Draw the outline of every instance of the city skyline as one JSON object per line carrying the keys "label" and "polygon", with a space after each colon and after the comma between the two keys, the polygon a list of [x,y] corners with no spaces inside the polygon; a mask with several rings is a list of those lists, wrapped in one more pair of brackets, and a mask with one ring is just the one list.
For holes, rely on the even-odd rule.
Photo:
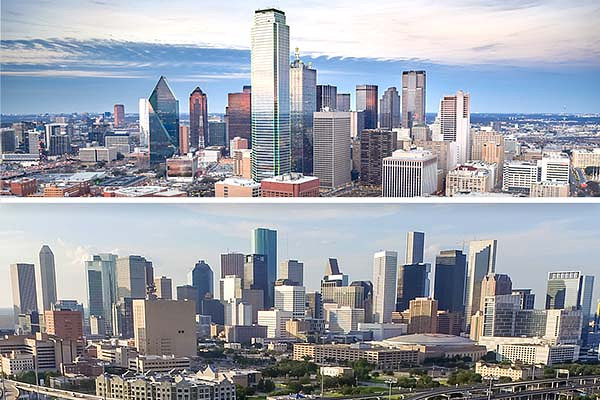
{"label": "city skyline", "polygon": [[[512,2],[461,0],[452,5],[440,3],[411,6],[384,1],[376,7],[366,3],[329,2],[325,5],[313,0],[311,7],[284,1],[275,5],[286,13],[290,30],[290,50],[299,46],[302,58],[316,67],[319,84],[335,84],[340,92],[350,93],[357,84],[378,84],[381,94],[389,86],[401,87],[402,70],[425,69],[428,75],[428,112],[437,112],[437,99],[461,89],[473,93],[473,112],[597,112],[600,58],[595,46],[597,38],[594,21],[600,10],[591,0],[570,4],[550,0],[544,1]],[[250,30],[253,10],[266,6],[261,0],[204,6],[200,25],[188,1],[175,2],[166,10],[157,2],[149,2],[143,10],[111,1],[89,1],[85,6],[75,7],[66,1],[43,3],[26,1],[2,5],[2,113],[89,112],[110,110],[115,102],[125,104],[125,112],[134,110],[138,98],[146,96],[151,82],[164,74],[172,82],[176,97],[182,99],[199,84],[210,98],[210,113],[224,112],[228,92],[236,92],[250,80]],[[63,26],[55,24],[56,14],[79,15],[77,23]],[[134,21],[137,29],[129,30],[129,23]],[[338,17],[333,22],[328,16],[333,14]],[[84,95],[93,90],[94,96]],[[329,29],[337,24],[340,29]]]}
{"label": "city skyline", "polygon": [[[0,234],[0,263],[2,271],[8,273],[9,265],[15,263],[33,263],[39,268],[37,257],[42,244],[48,244],[55,255],[58,299],[74,299],[87,303],[84,285],[71,285],[75,281],[85,281],[85,262],[95,253],[114,253],[122,257],[140,255],[153,263],[156,277],[164,275],[172,278],[174,287],[188,282],[187,275],[198,260],[206,260],[213,270],[215,283],[219,278],[221,252],[235,251],[250,254],[251,230],[260,226],[278,230],[279,260],[296,259],[304,263],[307,290],[318,289],[328,256],[338,258],[341,272],[349,275],[351,280],[372,279],[372,256],[383,249],[398,252],[398,261],[404,260],[406,231],[425,231],[425,262],[434,264],[434,257],[442,250],[463,249],[467,254],[469,241],[479,239],[496,239],[498,243],[496,272],[511,275],[514,287],[534,289],[538,307],[543,307],[547,272],[579,269],[584,273],[598,276],[598,268],[588,250],[597,243],[600,227],[589,222],[600,217],[600,208],[593,204],[563,206],[558,204],[416,205],[369,205],[347,204],[343,206],[272,204],[268,211],[257,205],[229,205],[226,210],[216,205],[173,205],[168,207],[158,204],[137,205],[117,204],[61,205],[57,204],[31,205],[3,204],[0,210],[6,221]],[[0,282],[0,307],[9,307],[11,303],[9,279]],[[67,217],[80,222],[60,228]],[[129,243],[131,238],[146,236],[143,243]],[[113,230],[116,223],[124,224],[127,229]],[[295,207],[291,214],[284,211],[286,207]],[[523,230],[523,221],[527,221],[530,227]],[[40,218],[45,218],[44,226],[39,226]],[[598,288],[592,300],[598,300]],[[188,240],[196,234],[199,240]],[[211,232],[201,236],[196,232]]]}

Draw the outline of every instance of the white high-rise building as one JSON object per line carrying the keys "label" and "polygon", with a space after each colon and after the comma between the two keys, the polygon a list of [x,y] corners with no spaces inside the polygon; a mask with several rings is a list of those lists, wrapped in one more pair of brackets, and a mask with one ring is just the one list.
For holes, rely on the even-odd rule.
{"label": "white high-rise building", "polygon": [[531,190],[532,185],[540,180],[540,169],[537,163],[524,161],[511,161],[504,163],[503,170],[502,190],[507,192],[529,194]]}
{"label": "white high-rise building", "polygon": [[242,299],[242,278],[235,275],[228,275],[220,279],[220,297],[221,301],[225,302],[232,301],[238,299]]}
{"label": "white high-rise building", "polygon": [[398,261],[398,254],[394,251],[382,251],[374,254],[373,275],[373,322],[385,323],[390,322],[392,313],[395,309],[396,290]]}
{"label": "white high-rise building", "polygon": [[150,123],[149,114],[149,104],[147,98],[140,98],[138,103],[139,109],[139,124],[140,146],[143,148],[147,148],[149,145],[149,127]]}
{"label": "white high-rise building", "polygon": [[548,273],[546,300],[545,309],[564,309],[574,307],[582,310],[585,324],[593,314],[591,309],[593,298],[594,275],[585,275],[580,271],[560,271],[558,272],[552,272]]}
{"label": "white high-rise building", "polygon": [[405,150],[395,150],[390,157],[383,158],[382,185],[382,193],[383,197],[415,197],[433,194],[437,191],[437,157],[429,151],[421,150],[403,151]]}
{"label": "white high-rise building", "polygon": [[329,330],[333,332],[342,332],[347,333],[351,331],[357,331],[359,324],[364,323],[365,315],[365,309],[354,308],[347,306],[335,306],[325,308],[325,314]]}
{"label": "white high-rise building", "polygon": [[251,109],[252,121],[251,125],[252,145],[252,178],[257,181],[291,172],[290,96],[290,64],[289,27],[286,23],[286,18],[283,12],[274,8],[255,10],[254,21],[251,36],[251,76],[252,96]]}
{"label": "white high-rise building", "polygon": [[481,302],[481,284],[485,276],[495,272],[497,244],[497,240],[477,240],[469,242],[468,268],[467,270],[466,287],[465,310],[466,321],[468,326],[470,323],[470,318],[478,309]]}
{"label": "white high-rise building", "polygon": [[444,141],[451,141],[457,143],[457,161],[459,165],[469,160],[471,142],[470,141],[470,95],[459,90],[456,94],[444,96],[441,101],[439,113],[440,117],[440,132],[443,137]]}
{"label": "white high-rise building", "polygon": [[559,152],[545,152],[540,162],[541,168],[541,180],[544,181],[558,183],[569,183],[570,167],[570,159],[566,154]]}
{"label": "white high-rise building", "polygon": [[291,312],[294,319],[304,319],[306,308],[306,291],[304,286],[276,285],[275,288],[275,301],[274,305],[276,309]]}
{"label": "white high-rise building", "polygon": [[324,188],[339,188],[351,182],[350,127],[350,121],[351,117],[349,112],[330,112],[325,111],[314,113],[313,136],[314,175],[320,179],[320,186]]}
{"label": "white high-rise building", "polygon": [[57,301],[56,279],[55,270],[55,264],[54,255],[49,246],[43,245],[39,253],[40,267],[40,278],[42,302],[42,310],[44,311],[51,310],[51,308]]}
{"label": "white high-rise building", "polygon": [[280,279],[288,279],[296,285],[303,286],[303,270],[304,264],[296,260],[287,260],[281,262],[279,266],[278,277]]}
{"label": "white high-rise building", "polygon": [[230,326],[247,326],[252,325],[253,309],[251,304],[243,302],[238,299],[235,299],[224,302],[224,324]]}
{"label": "white high-rise building", "polygon": [[258,325],[265,326],[267,327],[267,338],[286,338],[288,335],[286,329],[286,322],[290,319],[292,319],[292,313],[293,312],[275,309],[273,310],[262,310],[258,311]]}

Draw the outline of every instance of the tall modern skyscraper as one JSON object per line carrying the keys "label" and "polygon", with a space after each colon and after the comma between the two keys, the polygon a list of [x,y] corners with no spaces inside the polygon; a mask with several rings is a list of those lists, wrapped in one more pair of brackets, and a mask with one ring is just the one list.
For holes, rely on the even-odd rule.
{"label": "tall modern skyscraper", "polygon": [[197,86],[191,93],[189,99],[190,129],[190,146],[196,149],[208,147],[209,139],[207,95]]}
{"label": "tall modern skyscraper", "polygon": [[149,106],[148,99],[144,98],[140,98],[138,103],[139,121],[139,126],[140,146],[143,148],[148,148],[149,144],[150,121],[149,116]]}
{"label": "tall modern skyscraper", "polygon": [[154,285],[156,289],[156,296],[160,299],[169,300],[173,299],[172,292],[172,279],[165,276],[162,276],[154,279]]}
{"label": "tall modern skyscraper", "polygon": [[223,278],[230,275],[234,275],[242,279],[244,275],[244,262],[245,256],[241,253],[229,252],[231,253],[225,253],[220,255],[221,265],[220,275],[222,279]]}
{"label": "tall modern skyscraper", "polygon": [[388,129],[399,128],[401,125],[401,121],[400,96],[397,91],[396,87],[389,87],[384,93],[380,100],[379,115],[379,127],[383,129]]}
{"label": "tall modern skyscraper", "polygon": [[313,124],[313,114],[317,109],[317,95],[316,91],[317,71],[313,68],[311,64],[304,64],[300,57],[297,48],[295,58],[290,67],[290,108],[291,130],[292,162],[292,172],[300,172],[306,175],[312,175],[313,167],[313,136],[312,132]]}
{"label": "tall modern skyscraper", "polygon": [[405,260],[405,264],[422,263],[424,259],[424,254],[425,232],[407,232],[406,247]]}
{"label": "tall modern skyscraper", "polygon": [[381,323],[385,323],[390,322],[392,313],[395,309],[394,303],[396,291],[396,283],[398,264],[398,257],[397,252],[391,251],[382,251],[374,254],[373,277],[373,321]]}
{"label": "tall modern skyscraper", "polygon": [[[263,303],[264,308],[269,308],[274,306],[274,283],[270,284],[268,281],[269,278],[268,273],[268,256],[264,254],[249,254],[251,255],[246,255],[244,269],[243,289],[248,290],[257,290],[262,291]],[[269,297],[270,293],[273,293],[273,304],[268,305],[271,300]]]}
{"label": "tall modern skyscraper", "polygon": [[190,282],[193,287],[197,289],[198,307],[208,293],[214,294],[213,272],[211,268],[204,260],[201,260],[196,263],[194,267],[190,273]]}
{"label": "tall modern skyscraper", "polygon": [[439,111],[441,134],[443,137],[444,141],[456,142],[457,154],[457,163],[462,164],[469,160],[471,147],[470,132],[470,94],[459,91],[454,95],[447,95],[442,98]]}
{"label": "tall modern skyscraper", "polygon": [[337,87],[332,85],[316,85],[316,111],[337,111]]}
{"label": "tall modern skyscraper", "polygon": [[581,309],[584,319],[584,325],[592,316],[592,310],[594,275],[585,275],[580,271],[562,271],[560,272],[550,272],[548,275],[546,299],[546,309],[561,309],[573,307]]}
{"label": "tall modern skyscraper", "polygon": [[384,158],[391,156],[395,148],[396,134],[390,130],[376,129],[365,129],[360,134],[360,180],[362,184],[380,186],[382,182],[382,163]]}
{"label": "tall modern skyscraper", "polygon": [[125,113],[123,104],[115,104],[114,107],[113,119],[115,128],[122,128],[124,125],[124,119]]}
{"label": "tall modern skyscraper", "polygon": [[468,267],[466,284],[465,315],[467,325],[470,325],[471,316],[478,311],[481,302],[480,298],[481,292],[481,284],[486,275],[494,273],[495,271],[497,244],[497,240],[478,240],[469,242],[469,250]]}
{"label": "tall modern skyscraper", "polygon": [[272,8],[257,10],[255,14],[251,38],[252,132],[252,178],[257,181],[291,172],[291,167],[290,109],[289,66],[289,27],[286,23],[285,14],[279,10]]}
{"label": "tall modern skyscraper", "polygon": [[117,286],[116,267],[117,255],[104,253],[104,254],[93,255],[91,260],[85,262],[87,279],[86,278],[88,298],[89,315],[92,316],[102,317],[105,322],[107,331],[112,331],[112,307],[117,301]]}
{"label": "tall modern skyscraper", "polygon": [[228,93],[228,104],[226,108],[225,119],[226,127],[229,140],[239,137],[247,140],[249,145],[251,145],[251,86],[243,86],[242,92],[238,93]]}
{"label": "tall modern skyscraper", "polygon": [[152,262],[147,260],[143,257],[134,255],[128,256],[117,259],[116,264],[117,290],[117,297],[119,301],[125,298],[140,299],[146,298],[148,287],[154,285],[153,271]]}
{"label": "tall modern skyscraper", "polygon": [[431,270],[431,265],[427,263],[415,263],[411,264],[404,264],[399,266],[398,271],[396,297],[396,311],[403,311],[409,308],[410,301],[416,298],[423,297],[429,297],[429,289],[430,283],[429,274]]}
{"label": "tall modern skyscraper", "polygon": [[351,110],[351,94],[349,93],[337,93],[337,101],[336,99],[337,107],[337,111],[348,112]]}
{"label": "tall modern skyscraper", "polygon": [[158,164],[164,162],[166,158],[170,158],[179,151],[179,102],[175,97],[164,76],[161,76],[157,84],[151,94],[148,101],[149,133],[150,164]]}
{"label": "tall modern skyscraper", "polygon": [[272,307],[274,299],[274,284],[277,279],[277,266],[278,262],[277,255],[277,231],[265,228],[256,228],[252,230],[251,243],[251,250],[252,254],[265,255],[267,264],[267,276],[268,288],[265,299],[265,307]]}
{"label": "tall modern skyscraper", "polygon": [[13,302],[13,309],[15,324],[18,320],[19,314],[24,314],[32,311],[37,312],[38,310],[37,295],[35,273],[35,269],[34,264],[18,263],[10,265],[10,274]]}
{"label": "tall modern skyscraper", "polygon": [[284,260],[279,265],[278,279],[287,279],[291,281],[295,285],[302,286],[304,285],[303,274],[304,264],[296,260]]}
{"label": "tall modern skyscraper", "polygon": [[378,85],[356,85],[356,111],[365,111],[365,116],[364,129],[373,129],[377,128],[378,114]]}
{"label": "tall modern skyscraper", "polygon": [[426,122],[426,71],[403,71],[402,76],[402,128],[411,128],[415,125],[424,125]]}
{"label": "tall modern skyscraper", "polygon": [[324,188],[338,188],[351,182],[350,130],[350,113],[346,112],[315,112],[314,117],[313,133],[314,141],[314,175],[320,179],[320,186]]}
{"label": "tall modern skyscraper", "polygon": [[464,310],[465,284],[467,269],[467,258],[465,254],[458,250],[443,250],[436,257],[434,291],[434,297],[438,302],[438,309],[449,312],[462,314]]}
{"label": "tall modern skyscraper", "polygon": [[392,153],[392,156],[384,158],[383,162],[382,181],[382,193],[383,197],[408,197],[425,196],[435,193],[438,189],[438,185],[437,178],[438,174],[437,163],[437,156],[429,151],[416,149],[409,151],[397,150]]}
{"label": "tall modern skyscraper", "polygon": [[54,305],[57,301],[56,279],[55,270],[55,262],[54,255],[49,246],[43,245],[39,253],[40,269],[40,278],[42,302],[43,311],[50,310],[52,305]]}

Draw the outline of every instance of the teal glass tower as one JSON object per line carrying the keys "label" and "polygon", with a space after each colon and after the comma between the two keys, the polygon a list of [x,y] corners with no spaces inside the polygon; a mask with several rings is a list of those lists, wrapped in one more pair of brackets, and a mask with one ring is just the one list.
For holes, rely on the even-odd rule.
{"label": "teal glass tower", "polygon": [[273,307],[274,303],[274,284],[277,279],[277,231],[265,228],[256,228],[252,231],[251,244],[251,254],[267,255],[267,272],[268,294],[266,298],[269,303],[265,303],[265,307]]}
{"label": "teal glass tower", "polygon": [[159,164],[171,157],[179,151],[179,104],[167,82],[165,77],[161,76],[150,96],[148,100],[149,128],[149,135],[150,163],[154,165]]}

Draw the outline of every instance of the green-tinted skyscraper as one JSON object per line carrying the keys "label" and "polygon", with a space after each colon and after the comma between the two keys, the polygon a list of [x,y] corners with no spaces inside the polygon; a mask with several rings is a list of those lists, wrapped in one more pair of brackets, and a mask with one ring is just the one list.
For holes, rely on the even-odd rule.
{"label": "green-tinted skyscraper", "polygon": [[251,254],[261,254],[267,256],[267,270],[268,292],[268,304],[265,304],[265,309],[274,306],[274,284],[277,278],[277,231],[265,228],[255,228],[252,233],[251,242]]}
{"label": "green-tinted skyscraper", "polygon": [[150,164],[158,164],[164,162],[166,158],[170,158],[179,151],[179,104],[167,82],[165,77],[161,76],[148,100],[149,128],[149,134]]}

